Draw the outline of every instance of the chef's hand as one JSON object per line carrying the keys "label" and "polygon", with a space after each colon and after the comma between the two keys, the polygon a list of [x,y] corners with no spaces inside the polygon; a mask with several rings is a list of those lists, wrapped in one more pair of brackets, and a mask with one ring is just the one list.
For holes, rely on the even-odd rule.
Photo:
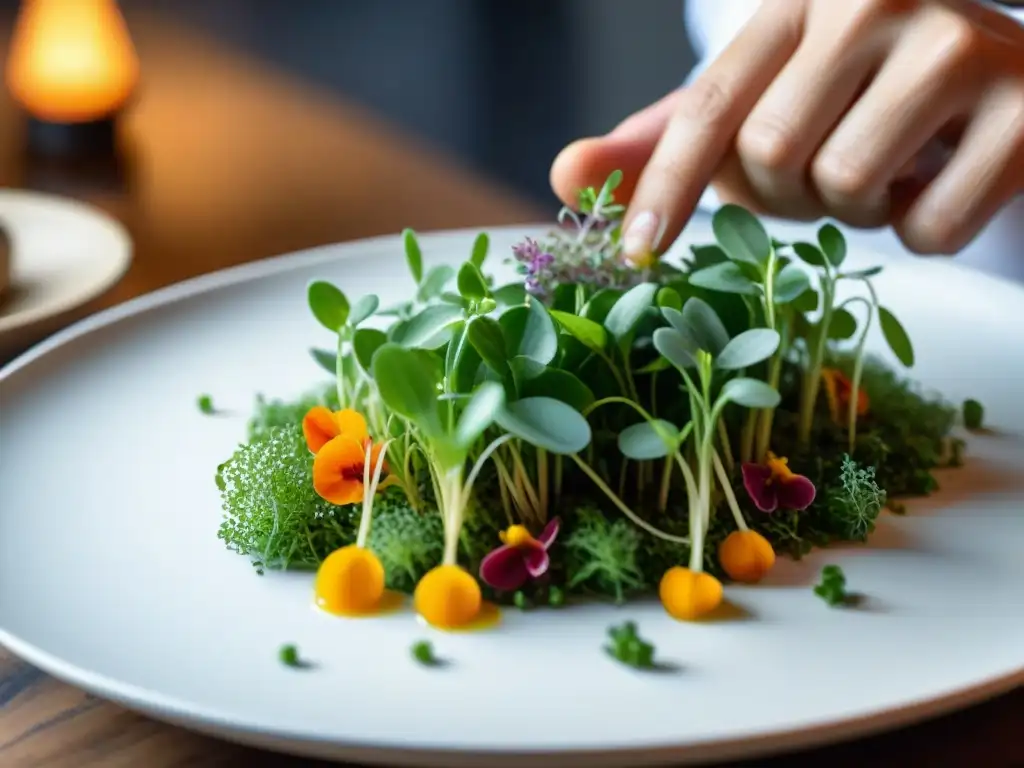
{"label": "chef's hand", "polygon": [[[758,213],[800,220],[830,217],[860,229],[892,225],[905,246],[916,253],[953,253],[964,247],[1009,200],[1024,189],[1024,29],[1012,20],[971,0],[763,0],[761,7],[724,52],[695,81],[625,120],[607,136],[574,142],[559,155],[550,171],[555,192],[570,205],[578,188],[600,184],[616,167],[625,173],[621,193],[629,202],[623,229],[624,255],[635,261],[672,243],[696,208],[703,189],[710,183],[723,201],[738,203]],[[946,149],[936,169],[936,146]]]}

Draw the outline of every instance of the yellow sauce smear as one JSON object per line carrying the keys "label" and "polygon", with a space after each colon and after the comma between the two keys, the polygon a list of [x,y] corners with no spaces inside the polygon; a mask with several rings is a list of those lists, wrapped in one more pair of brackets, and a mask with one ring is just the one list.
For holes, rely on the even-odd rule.
{"label": "yellow sauce smear", "polygon": [[404,594],[386,589],[377,604],[369,608],[352,610],[332,609],[330,601],[317,594],[315,602],[318,608],[326,613],[346,618],[367,618],[394,613],[403,608],[406,598]]}
{"label": "yellow sauce smear", "polygon": [[[500,623],[501,615],[501,609],[495,604],[488,601],[482,601],[479,612],[475,618],[467,624],[455,627],[433,627],[446,632],[459,633],[482,631],[492,628]],[[421,616],[418,618],[421,622],[430,626],[428,622]]]}

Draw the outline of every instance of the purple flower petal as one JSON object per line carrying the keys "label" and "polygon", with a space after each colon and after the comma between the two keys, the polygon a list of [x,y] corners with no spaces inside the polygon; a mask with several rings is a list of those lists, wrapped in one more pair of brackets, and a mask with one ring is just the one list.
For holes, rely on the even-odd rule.
{"label": "purple flower petal", "polygon": [[490,552],[481,562],[480,571],[481,579],[490,586],[501,591],[513,591],[519,589],[528,579],[530,574],[527,568],[524,552],[514,547],[504,545]]}
{"label": "purple flower petal", "polygon": [[744,486],[750,498],[758,509],[767,513],[774,512],[778,506],[777,492],[779,483],[769,482],[772,478],[771,468],[750,462],[742,465],[742,473]]}
{"label": "purple flower petal", "polygon": [[795,475],[787,480],[775,483],[777,501],[779,506],[787,509],[798,510],[806,509],[814,501],[816,494],[815,486],[809,479],[801,475]]}
{"label": "purple flower petal", "polygon": [[538,538],[538,542],[546,549],[550,547],[556,539],[560,529],[560,519],[556,517],[548,522],[541,534]]}
{"label": "purple flower petal", "polygon": [[538,543],[523,546],[520,551],[526,570],[531,577],[536,578],[542,576],[548,569],[550,565],[550,559],[546,548]]}

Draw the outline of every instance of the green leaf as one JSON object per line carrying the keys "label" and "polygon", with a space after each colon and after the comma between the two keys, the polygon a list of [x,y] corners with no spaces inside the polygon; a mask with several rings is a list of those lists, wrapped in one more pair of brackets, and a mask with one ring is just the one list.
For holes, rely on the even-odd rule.
{"label": "green leaf", "polygon": [[530,297],[528,305],[510,308],[503,313],[499,320],[505,338],[508,357],[523,355],[545,365],[549,364],[554,358],[558,350],[558,338],[554,323],[546,308],[536,298]]}
{"label": "green leaf", "polygon": [[692,273],[689,277],[689,283],[694,286],[710,290],[741,295],[760,295],[761,291],[760,286],[745,275],[739,264],[733,262],[725,261]]}
{"label": "green leaf", "polygon": [[831,224],[825,224],[818,230],[818,240],[821,250],[825,255],[832,266],[837,269],[841,266],[847,255],[847,245],[844,237],[838,228]]}
{"label": "green leaf", "polygon": [[666,370],[671,367],[671,363],[666,358],[659,356],[649,363],[636,371],[638,372],[636,373],[647,374],[655,373]]}
{"label": "green leaf", "polygon": [[623,455],[631,459],[643,461],[664,458],[670,455],[676,450],[679,438],[679,429],[669,422],[659,419],[652,421],[645,421],[625,428],[618,436],[618,446]]}
{"label": "green leaf", "polygon": [[701,245],[690,247],[692,258],[691,262],[692,266],[692,270],[696,271],[729,260],[724,250],[719,245]]}
{"label": "green leaf", "polygon": [[471,262],[466,262],[460,267],[457,278],[457,283],[459,294],[468,301],[480,301],[488,296],[489,291],[483,276],[477,266]]}
{"label": "green leaf", "polygon": [[686,302],[681,313],[686,326],[701,349],[715,356],[719,355],[729,341],[729,335],[722,321],[710,305],[696,297],[692,297]]}
{"label": "green leaf", "polygon": [[538,373],[532,370],[523,370],[524,367],[520,361],[528,361],[527,369],[539,364],[524,358],[515,358],[511,363],[519,397],[523,398],[552,397],[580,411],[590,406],[596,399],[591,389],[572,373],[558,369],[545,367]]}
{"label": "green leaf", "polygon": [[664,358],[678,369],[683,370],[697,367],[697,361],[696,356],[699,349],[698,345],[685,334],[673,328],[660,328],[653,333],[653,344],[655,348]]}
{"label": "green leaf", "polygon": [[760,380],[749,378],[736,378],[728,381],[722,388],[721,398],[749,408],[762,409],[768,409],[776,407],[781,400],[780,394],[768,384]]}
{"label": "green leaf", "polygon": [[668,307],[677,310],[681,310],[683,302],[681,295],[674,288],[668,287],[662,287],[657,293],[655,300],[656,305],[660,308]]}
{"label": "green leaf", "polygon": [[307,295],[309,306],[314,316],[320,324],[334,333],[338,333],[348,320],[350,309],[349,303],[343,292],[331,283],[324,281],[314,281],[309,285]]}
{"label": "green leaf", "polygon": [[880,274],[883,270],[883,266],[875,266],[866,269],[849,272],[841,274],[840,277],[848,279],[866,279]]}
{"label": "green leaf", "polygon": [[763,269],[772,252],[771,240],[761,223],[753,214],[738,205],[728,204],[721,207],[713,216],[712,227],[718,242],[731,260],[751,264]]}
{"label": "green leaf", "polygon": [[337,360],[336,353],[332,351],[314,348],[309,351],[311,355],[317,364],[321,366],[326,371],[333,375],[336,375],[336,368]]}
{"label": "green leaf", "polygon": [[526,290],[522,283],[512,283],[496,289],[492,292],[492,296],[497,303],[499,307],[511,307],[526,304],[527,298]]}
{"label": "green leaf", "polygon": [[786,304],[800,297],[810,286],[809,276],[797,263],[789,263],[774,277],[774,300],[777,305]]}
{"label": "green leaf", "polygon": [[470,262],[480,270],[487,257],[489,249],[489,236],[485,233],[479,233],[475,240],[472,249]]}
{"label": "green leaf", "polygon": [[502,386],[494,382],[484,382],[476,390],[465,407],[458,421],[455,434],[456,443],[465,448],[469,448],[493,423],[498,413],[505,403],[505,394]]}
{"label": "green leaf", "polygon": [[575,454],[587,447],[591,439],[591,429],[585,418],[576,410],[567,404],[550,397],[530,397],[506,404],[498,413],[496,421],[506,431],[530,444],[554,454]]}
{"label": "green leaf", "polygon": [[423,268],[422,253],[415,232],[408,228],[403,231],[403,242],[406,255],[406,259],[408,267],[413,278],[418,286],[423,280]]}
{"label": "green leaf", "polygon": [[604,327],[590,319],[569,313],[551,310],[550,315],[572,336],[592,350],[599,352],[604,350],[607,344],[607,333]]}
{"label": "green leaf", "polygon": [[469,342],[487,365],[500,375],[505,375],[508,362],[505,339],[500,324],[494,319],[483,316],[477,316],[470,321],[467,331]]}
{"label": "green leaf", "polygon": [[510,359],[508,363],[511,370],[517,387],[529,380],[541,376],[544,372],[548,370],[547,366],[525,356],[517,356]]}
{"label": "green leaf", "polygon": [[372,365],[373,376],[382,400],[393,411],[417,424],[426,435],[434,437],[441,435],[442,431],[437,405],[439,379],[435,376],[436,372],[427,362],[423,355],[393,343],[387,343],[379,348],[373,356]]}
{"label": "green leaf", "polygon": [[462,308],[449,304],[443,303],[426,307],[407,321],[395,327],[392,340],[408,348],[420,347],[434,349],[445,343],[447,330],[463,317]]}
{"label": "green leaf", "polygon": [[[451,375],[451,385],[454,392],[461,393],[472,392],[478,383],[479,376],[483,362],[481,356],[473,346],[467,341],[462,350],[461,354],[455,364],[455,368]],[[490,367],[484,367],[485,371],[490,372]]]}
{"label": "green leaf", "polygon": [[819,267],[826,267],[826,256],[817,246],[804,242],[795,242],[792,247],[795,254],[806,263],[812,266]]}
{"label": "green leaf", "polygon": [[806,290],[791,302],[790,306],[798,312],[807,313],[813,312],[818,309],[819,303],[819,294],[813,287],[809,286]]}
{"label": "green leaf", "polygon": [[962,414],[965,427],[972,431],[981,429],[984,421],[984,407],[982,403],[976,399],[968,398],[962,403]]}
{"label": "green leaf", "polygon": [[765,328],[754,328],[740,334],[731,340],[714,360],[715,366],[722,370],[739,370],[760,362],[768,358],[778,350],[781,340],[779,333],[774,330]]}
{"label": "green leaf", "polygon": [[651,307],[658,289],[657,285],[653,283],[642,283],[635,286],[622,295],[612,307],[604,321],[605,328],[620,342],[629,337],[646,311]]}
{"label": "green leaf", "polygon": [[913,367],[915,360],[914,350],[908,334],[897,318],[886,307],[878,307],[878,314],[882,333],[890,349],[900,362],[907,368]]}
{"label": "green leaf", "polygon": [[455,275],[455,271],[450,265],[438,265],[433,267],[427,272],[420,285],[417,295],[417,300],[421,302],[426,302],[439,296]]}
{"label": "green leaf", "polygon": [[853,337],[857,329],[857,321],[854,315],[844,308],[837,308],[832,314],[829,324],[828,331],[828,338],[838,340],[845,340]]}
{"label": "green leaf", "polygon": [[590,298],[584,306],[579,314],[602,325],[613,307],[623,295],[623,291],[616,289],[606,288],[598,291]]}
{"label": "green leaf", "polygon": [[360,328],[355,331],[352,341],[352,348],[358,363],[364,371],[370,372],[374,354],[387,342],[387,334],[380,330],[371,328]]}
{"label": "green leaf", "polygon": [[353,327],[357,326],[363,322],[375,313],[379,307],[379,297],[373,294],[369,294],[360,298],[352,307],[349,322]]}

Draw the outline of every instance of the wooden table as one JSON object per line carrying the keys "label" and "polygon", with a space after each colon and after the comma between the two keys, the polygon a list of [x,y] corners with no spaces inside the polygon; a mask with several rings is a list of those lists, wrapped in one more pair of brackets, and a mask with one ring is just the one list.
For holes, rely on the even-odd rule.
{"label": "wooden table", "polygon": [[[321,244],[392,232],[408,225],[422,230],[520,223],[548,218],[551,212],[538,210],[353,108],[300,85],[157,17],[131,17],[145,72],[145,86],[127,124],[135,146],[135,160],[125,190],[66,188],[120,218],[132,233],[136,249],[134,264],[122,283],[88,309],[98,309],[185,278],[238,263]],[[141,717],[64,685],[0,650],[0,765],[10,768],[51,766],[55,768],[209,766],[311,766],[315,764],[235,747]],[[1018,723],[1024,715],[1024,691],[967,712],[887,736],[759,764],[772,766],[957,765],[1005,766],[1024,763],[1024,746]],[[0,104],[0,184],[16,187],[32,178],[19,158],[19,121],[10,103]],[[59,189],[70,182],[51,176],[48,187]],[[772,707],[771,691],[751,691]]]}

